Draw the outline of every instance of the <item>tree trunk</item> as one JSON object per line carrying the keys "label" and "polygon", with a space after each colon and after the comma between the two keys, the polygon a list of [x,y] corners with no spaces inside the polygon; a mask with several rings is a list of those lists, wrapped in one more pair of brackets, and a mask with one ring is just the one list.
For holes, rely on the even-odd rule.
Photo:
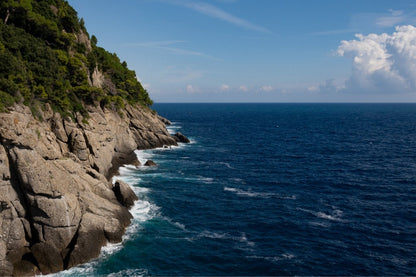
{"label": "tree trunk", "polygon": [[4,21],[5,26],[6,25],[10,15],[10,11],[11,10],[7,9],[7,13],[6,17]]}

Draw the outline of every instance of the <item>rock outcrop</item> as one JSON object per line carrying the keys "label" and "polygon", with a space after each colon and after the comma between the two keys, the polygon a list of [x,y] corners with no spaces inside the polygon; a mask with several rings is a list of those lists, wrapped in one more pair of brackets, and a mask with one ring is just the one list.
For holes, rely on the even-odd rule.
{"label": "rock outcrop", "polygon": [[134,162],[133,150],[160,147],[164,145],[176,145],[176,139],[167,132],[165,125],[161,118],[144,108],[127,106],[125,110],[118,113],[98,107],[88,107],[89,117],[88,122],[78,115],[75,120],[64,119],[47,106],[42,116],[42,121],[35,119],[29,109],[22,105],[16,105],[7,113],[0,114],[0,275],[33,275],[40,272],[44,274],[55,272],[83,263],[99,255],[101,247],[108,242],[120,242],[126,227],[130,224],[131,216],[127,207],[131,206],[136,198],[128,185],[118,182],[114,188],[109,178],[121,164]]}
{"label": "rock outcrop", "polygon": [[151,167],[157,166],[157,165],[154,161],[150,160],[147,160],[144,165],[144,166]]}
{"label": "rock outcrop", "polygon": [[177,133],[173,136],[177,142],[186,143],[190,143],[190,141],[186,136],[179,132]]}
{"label": "rock outcrop", "polygon": [[134,205],[134,201],[138,200],[138,199],[137,195],[133,192],[128,184],[120,180],[117,180],[113,186],[113,190],[116,196],[119,203],[128,208],[129,208]]}

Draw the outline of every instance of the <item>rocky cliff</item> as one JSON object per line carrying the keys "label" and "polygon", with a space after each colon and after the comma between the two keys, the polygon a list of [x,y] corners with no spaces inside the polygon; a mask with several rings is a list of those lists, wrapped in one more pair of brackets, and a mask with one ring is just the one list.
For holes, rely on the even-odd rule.
{"label": "rocky cliff", "polygon": [[42,115],[43,121],[35,119],[28,107],[21,105],[14,105],[8,113],[0,113],[0,275],[33,275],[37,273],[45,274],[59,271],[87,261],[99,255],[101,247],[110,242],[120,242],[125,229],[132,219],[127,207],[132,204],[130,187],[120,184],[114,186],[109,179],[120,164],[132,162],[132,152],[136,149],[145,149],[175,144],[179,140],[168,133],[165,126],[166,120],[154,114],[146,108],[128,106],[123,110],[116,112],[98,107],[87,107],[89,118],[86,122],[80,115],[76,120],[64,119],[47,105]]}

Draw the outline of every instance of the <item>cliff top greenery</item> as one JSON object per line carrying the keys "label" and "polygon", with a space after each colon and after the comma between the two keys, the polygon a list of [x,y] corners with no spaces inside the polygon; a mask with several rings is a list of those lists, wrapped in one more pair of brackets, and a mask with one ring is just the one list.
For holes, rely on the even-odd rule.
{"label": "cliff top greenery", "polygon": [[[149,106],[153,103],[147,92],[137,79],[134,71],[127,69],[127,62],[121,62],[117,55],[110,53],[97,45],[97,40],[95,36],[90,37],[84,25],[83,19],[79,19],[75,10],[65,0],[1,0],[0,5],[0,113],[16,102],[23,103],[31,108],[34,115],[48,102],[54,110],[66,116],[72,116],[77,112],[87,116],[85,104],[99,105],[117,109],[123,108],[126,103]],[[103,73],[105,81],[98,86],[92,86],[92,78],[94,71]]]}

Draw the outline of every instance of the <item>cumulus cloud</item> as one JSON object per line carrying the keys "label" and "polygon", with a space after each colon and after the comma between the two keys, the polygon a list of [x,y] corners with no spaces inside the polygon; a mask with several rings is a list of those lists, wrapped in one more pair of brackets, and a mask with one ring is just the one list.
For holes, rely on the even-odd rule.
{"label": "cumulus cloud", "polygon": [[409,25],[406,26],[398,26],[393,34],[371,34],[367,35],[357,34],[355,40],[346,41],[342,41],[337,50],[338,55],[352,59],[353,64],[353,74],[345,84],[345,89],[349,91],[384,92],[393,92],[397,91],[404,92],[416,92],[416,27]]}

